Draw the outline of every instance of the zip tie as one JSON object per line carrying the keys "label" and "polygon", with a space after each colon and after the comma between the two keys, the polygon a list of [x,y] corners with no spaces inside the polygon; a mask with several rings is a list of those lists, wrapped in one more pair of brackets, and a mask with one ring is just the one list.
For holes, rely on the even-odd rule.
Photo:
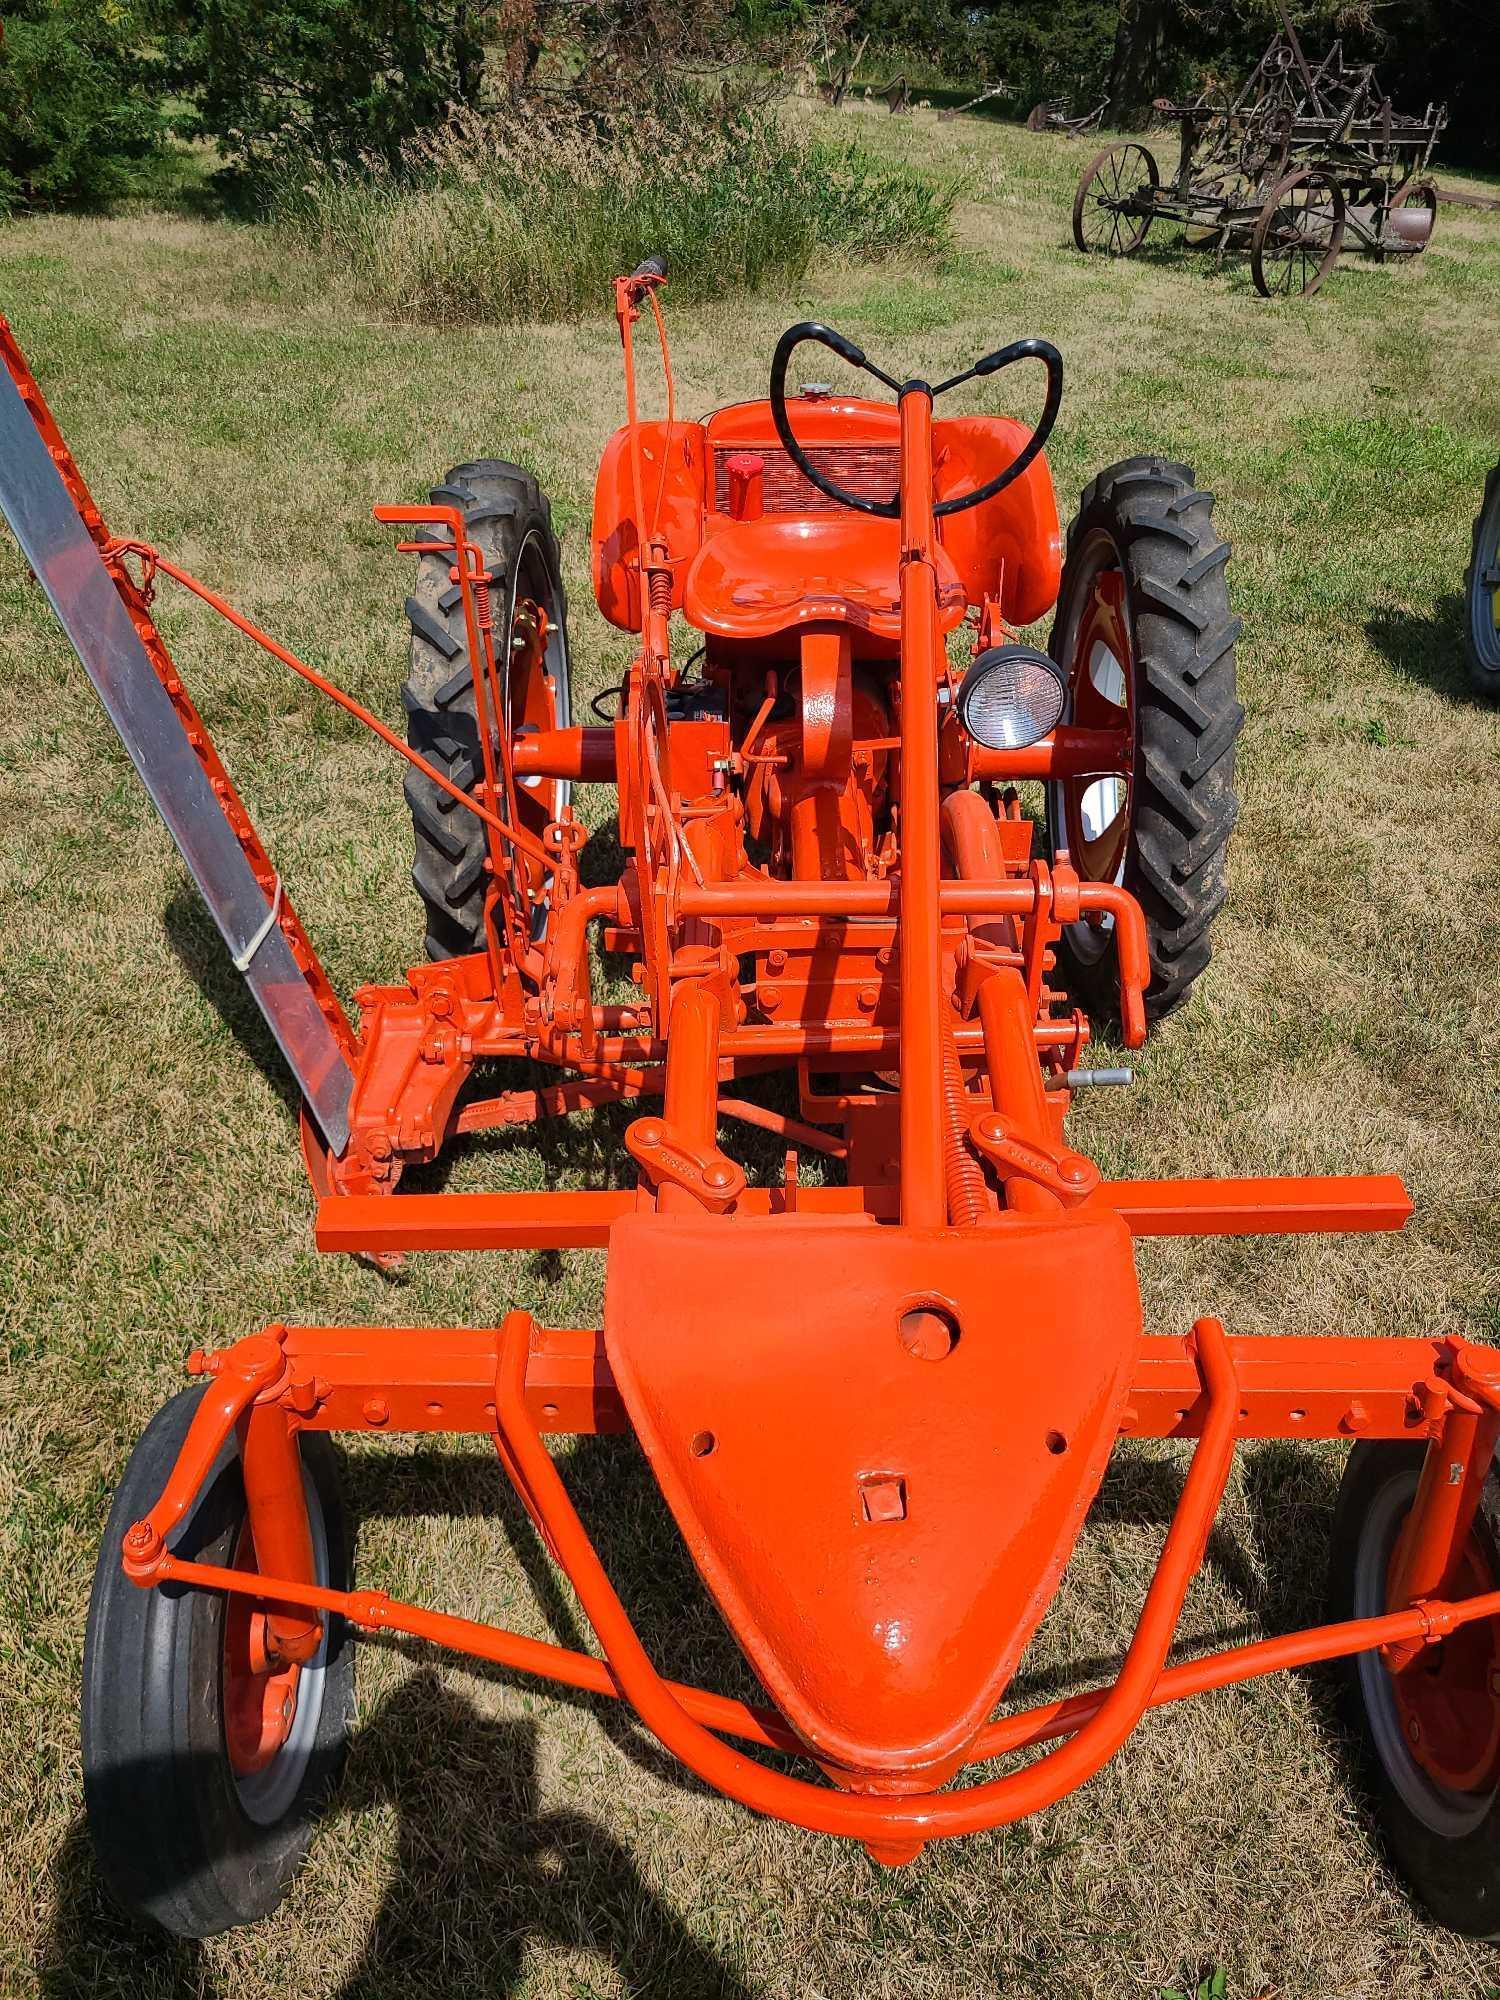
{"label": "zip tie", "polygon": [[274,894],[266,917],[242,951],[234,955],[232,960],[235,970],[243,975],[247,973],[251,963],[280,918],[283,896],[282,879],[278,873],[275,878]]}

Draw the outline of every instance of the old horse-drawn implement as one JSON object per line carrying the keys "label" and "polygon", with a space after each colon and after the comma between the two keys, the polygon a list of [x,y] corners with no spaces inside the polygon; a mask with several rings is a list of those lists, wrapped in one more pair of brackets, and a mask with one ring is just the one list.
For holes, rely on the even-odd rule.
{"label": "old horse-drawn implement", "polygon": [[[157,548],[110,536],[13,341],[0,374],[0,501],[298,1078],[320,1247],[343,1252],[607,1248],[603,1327],[544,1327],[517,1310],[498,1327],[270,1326],[188,1364],[203,1380],[156,1415],[125,1470],[103,1540],[85,1648],[82,1760],[100,1862],[124,1902],[189,1935],[255,1919],[285,1893],[351,1726],[353,1629],[400,1632],[627,1703],[699,1777],[752,1808],[907,1862],[930,1840],[1008,1825],[1087,1782],[1151,1709],[1278,1669],[1343,1657],[1403,1864],[1448,1922],[1498,1929],[1494,1794],[1500,1773],[1495,1445],[1500,1428],[1500,1356],[1457,1339],[1234,1338],[1216,1321],[1146,1334],[1131,1248],[1135,1236],[1399,1228],[1411,1205],[1395,1177],[1111,1181],[1064,1136],[1072,1095],[1090,1082],[1087,1006],[1110,1013],[1131,1050],[1202,972],[1224,890],[1238,727],[1225,546],[1187,466],[1132,457],[1090,483],[1063,549],[1043,447],[1060,407],[1062,359],[1044,340],[1018,340],[939,385],[894,378],[821,324],[793,326],[776,347],[768,398],[679,421],[639,418],[632,334],[665,275],[652,261],[616,283],[628,421],[606,446],[594,496],[593,585],[604,616],[639,639],[633,664],[598,725],[572,720],[565,606],[548,506],[528,472],[495,459],[455,467],[425,504],[378,507],[415,557],[408,742],[365,717],[405,757],[430,960],[342,1008],[151,618],[152,588],[185,586],[357,714],[366,713]],[[590,1655],[358,1588],[327,1434],[428,1431],[486,1437],[600,1640]],[[1327,1625],[1166,1663],[1240,1438],[1350,1439]],[[1116,1677],[1040,1708],[996,1713],[1121,1437],[1192,1440],[1183,1491]],[[755,1705],[660,1677],[573,1504],[548,1435],[632,1432],[765,1699]],[[621,1177],[586,1191],[407,1192],[402,1179],[480,1129],[634,1099]],[[934,414],[947,392],[1021,362],[1047,373],[1041,420]],[[577,782],[615,787],[623,865],[586,887]],[[795,351],[811,340],[877,380],[895,403],[786,384]],[[737,1131],[776,1134],[776,1170],[752,1179]],[[1050,656],[1012,636],[1057,605]],[[1043,852],[1015,786],[1046,787]],[[971,1765],[1007,1758],[999,1775],[947,1789]],[[697,636],[686,667],[671,644],[678,615]],[[788,1074],[795,1112],[755,1080]]]}
{"label": "old horse-drawn implement", "polygon": [[1253,281],[1263,296],[1284,297],[1315,292],[1349,244],[1377,256],[1420,254],[1430,240],[1437,207],[1437,191],[1425,174],[1447,113],[1430,105],[1421,118],[1395,113],[1369,65],[1347,66],[1338,41],[1316,65],[1310,63],[1283,8],[1282,27],[1234,99],[1212,88],[1190,103],[1160,103],[1157,112],[1180,125],[1179,157],[1170,183],[1163,186],[1155,156],[1138,141],[1121,142],[1104,149],[1085,169],[1074,198],[1073,231],[1077,248],[1127,256],[1141,247],[1154,220],[1177,220],[1199,244],[1249,252]]}

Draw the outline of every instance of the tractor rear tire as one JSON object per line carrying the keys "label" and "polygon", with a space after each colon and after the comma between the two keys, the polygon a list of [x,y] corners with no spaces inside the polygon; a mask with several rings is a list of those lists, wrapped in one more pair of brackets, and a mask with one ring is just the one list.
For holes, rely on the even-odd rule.
{"label": "tractor rear tire", "polygon": [[1487,477],[1481,509],[1473,525],[1470,561],[1464,583],[1465,644],[1472,690],[1488,700],[1500,701],[1500,464],[1495,465]]}
{"label": "tractor rear tire", "polygon": [[[431,496],[434,505],[457,505],[490,573],[496,667],[503,680],[510,670],[512,629],[518,602],[530,598],[548,613],[545,659],[549,725],[567,727],[571,718],[565,594],[549,504],[532,473],[510,462],[487,458],[453,467]],[[405,606],[411,631],[410,672],[402,687],[410,745],[463,791],[472,792],[485,776],[460,588],[451,579],[452,555],[421,556],[415,587]],[[412,880],[424,907],[427,956],[438,961],[483,950],[487,844],[483,823],[414,767],[403,785],[415,832]],[[532,781],[531,815],[539,826],[569,802],[567,781]],[[443,528],[420,530],[416,539],[442,541]],[[533,931],[540,935],[546,912],[533,911]],[[528,707],[524,689],[516,710]]]}
{"label": "tractor rear tire", "polygon": [[[1387,1851],[1399,1872],[1439,1923],[1465,1935],[1495,1941],[1500,1937],[1500,1701],[1494,1690],[1500,1668],[1500,1621],[1476,1621],[1422,1651],[1400,1675],[1391,1675],[1377,1651],[1348,1656],[1338,1663],[1342,1712],[1356,1742]],[[1351,1447],[1333,1515],[1326,1616],[1333,1623],[1381,1615],[1386,1609],[1390,1560],[1415,1495],[1426,1448],[1421,1442],[1368,1440]],[[1500,1473],[1490,1468],[1455,1599],[1494,1589],[1500,1580]],[[1449,1771],[1445,1760],[1455,1755],[1465,1769]]]}
{"label": "tractor rear tire", "polygon": [[[1236,697],[1234,647],[1240,624],[1231,612],[1225,573],[1230,550],[1213,526],[1213,496],[1197,488],[1191,466],[1142,455],[1110,467],[1087,486],[1072,524],[1049,650],[1069,678],[1069,720],[1126,734],[1128,771],[1118,777],[1085,777],[1048,784],[1048,841],[1054,857],[1066,847],[1081,879],[1119,881],[1142,903],[1152,964],[1145,1011],[1154,1020],[1179,1007],[1210,960],[1210,929],[1227,895],[1227,848],[1237,815],[1234,754],[1245,714]],[[1058,944],[1059,973],[1073,997],[1093,1013],[1118,1020],[1118,989],[1112,928],[1085,920],[1068,926]]]}
{"label": "tractor rear tire", "polygon": [[[188,1388],[159,1409],[131,1453],[109,1513],[90,1599],[83,1656],[82,1765],[87,1819],[101,1873],[121,1905],[183,1937],[200,1938],[255,1921],[278,1906],[305,1857],[316,1818],[343,1764],[354,1707],[354,1651],[343,1619],[328,1616],[319,1653],[291,1675],[293,1712],[284,1743],[237,1768],[231,1759],[228,1691],[241,1654],[227,1594],[170,1583],[141,1588],[121,1568],[121,1538],[159,1499],[203,1392]],[[248,1536],[237,1448],[225,1447],[189,1516],[168,1537],[172,1553],[216,1565],[238,1566]],[[339,1591],[351,1587],[352,1539],[338,1487],[335,1454],[326,1437],[304,1433],[299,1440],[318,1582]],[[248,1691],[264,1702],[263,1686],[252,1679]]]}

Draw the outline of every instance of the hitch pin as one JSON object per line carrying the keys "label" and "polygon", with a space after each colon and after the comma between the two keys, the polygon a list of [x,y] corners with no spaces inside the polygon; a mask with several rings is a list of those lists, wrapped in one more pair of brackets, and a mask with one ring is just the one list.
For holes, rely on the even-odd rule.
{"label": "hitch pin", "polygon": [[1102,1087],[1126,1087],[1134,1082],[1134,1071],[1129,1067],[1096,1069],[1075,1069],[1059,1074],[1049,1072],[1046,1078],[1046,1088],[1050,1090],[1068,1089],[1073,1090]]}

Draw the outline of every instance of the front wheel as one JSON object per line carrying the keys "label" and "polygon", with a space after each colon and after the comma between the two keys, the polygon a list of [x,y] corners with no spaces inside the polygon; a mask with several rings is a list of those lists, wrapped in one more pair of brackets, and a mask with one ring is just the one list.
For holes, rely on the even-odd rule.
{"label": "front wheel", "polygon": [[[89,1607],[83,1662],[82,1757],[86,1814],[101,1872],[122,1905],[184,1937],[204,1937],[254,1921],[278,1906],[304,1858],[316,1815],[342,1764],[353,1712],[353,1652],[342,1619],[326,1617],[320,1650],[303,1666],[277,1667],[258,1646],[256,1600],[170,1584],[141,1588],[125,1577],[120,1564],[121,1537],[155,1505],[188,1429],[201,1392],[189,1388],[164,1405],[147,1427],[127,1463],[106,1526]],[[254,1569],[237,1451],[226,1445],[191,1514],[169,1540],[173,1553],[217,1565]],[[352,1547],[328,1440],[305,1433],[300,1441],[317,1582],[339,1590],[350,1585]]]}
{"label": "front wheel", "polygon": [[1153,155],[1139,143],[1129,142],[1106,147],[1086,166],[1075,194],[1072,222],[1075,245],[1082,251],[1105,251],[1112,255],[1132,255],[1144,242],[1153,216],[1160,175]]}
{"label": "front wheel", "polygon": [[[1342,1662],[1342,1694],[1347,1720],[1363,1751],[1382,1828],[1394,1863],[1437,1920],[1456,1931],[1492,1941],[1500,1934],[1500,1620],[1463,1625],[1438,1644],[1427,1645],[1400,1673],[1392,1673],[1378,1652],[1356,1654]],[[1388,1579],[1399,1536],[1416,1495],[1425,1449],[1420,1443],[1358,1442],[1350,1452],[1334,1511],[1327,1612],[1331,1622],[1378,1617],[1388,1610]],[[1492,1467],[1452,1594],[1463,1598],[1494,1590],[1500,1580],[1500,1479]]]}
{"label": "front wheel", "polygon": [[[1213,526],[1211,495],[1198,489],[1190,466],[1139,456],[1110,467],[1086,488],[1070,530],[1050,649],[1069,680],[1068,720],[1078,727],[1110,733],[1122,747],[1108,767],[1056,780],[1047,787],[1048,834],[1053,858],[1065,851],[1082,880],[1121,883],[1137,897],[1145,914],[1152,963],[1146,1013],[1155,1020],[1181,1004],[1210,958],[1210,928],[1227,894],[1227,847],[1237,814],[1233,763],[1244,712],[1236,698],[1234,646],[1239,626],[1230,609],[1225,570],[1230,551]],[[1112,1016],[1118,1005],[1111,922],[1091,916],[1067,927],[1058,945],[1059,969],[1070,992],[1090,1011]]]}

